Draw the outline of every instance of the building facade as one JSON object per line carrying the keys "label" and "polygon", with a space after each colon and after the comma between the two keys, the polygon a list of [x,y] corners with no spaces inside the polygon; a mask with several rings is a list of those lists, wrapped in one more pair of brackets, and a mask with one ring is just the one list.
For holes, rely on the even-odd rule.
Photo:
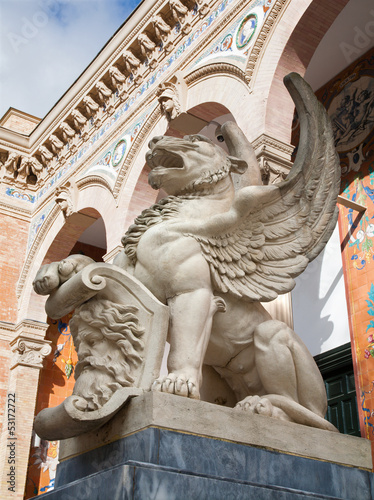
{"label": "building facade", "polygon": [[[11,108],[0,121],[0,183],[1,285],[0,334],[1,498],[28,498],[52,488],[58,457],[58,442],[41,442],[32,430],[34,415],[43,408],[59,404],[72,391],[74,367],[77,360],[68,325],[69,316],[53,323],[44,313],[45,298],[34,293],[31,285],[40,266],[80,252],[99,261],[111,262],[121,248],[121,237],[137,214],[163,196],[148,186],[145,156],[151,137],[165,134],[177,136],[200,132],[215,140],[215,128],[229,119],[235,120],[255,147],[265,182],[272,183],[287,176],[297,141],[297,122],[292,101],[281,81],[291,70],[306,76],[331,116],[342,167],[342,193],[338,232],[322,258],[300,279],[294,293],[271,307],[288,322],[293,323],[292,304],[296,305],[294,327],[325,368],[331,366],[327,386],[331,401],[330,417],[335,424],[344,421],[344,431],[352,434],[356,415],[362,437],[374,441],[374,321],[373,203],[374,83],[374,10],[363,1],[362,25],[357,25],[351,13],[357,4],[352,0],[327,1],[311,0],[144,0],[76,81],[42,120]],[[335,68],[333,62],[324,60],[325,44],[336,43],[344,64]],[[311,303],[320,303],[320,312],[303,334],[303,311],[308,310]],[[342,355],[353,370],[336,374],[343,364]],[[343,19],[345,24],[344,38],[338,28]],[[325,271],[336,264],[336,275]]]}

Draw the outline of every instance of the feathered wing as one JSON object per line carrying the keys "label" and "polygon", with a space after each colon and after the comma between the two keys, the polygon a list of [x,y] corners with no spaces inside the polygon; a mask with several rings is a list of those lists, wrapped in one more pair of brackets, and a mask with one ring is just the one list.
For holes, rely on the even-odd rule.
{"label": "feathered wing", "polygon": [[340,166],[334,146],[332,130],[326,111],[316,98],[308,84],[298,74],[290,74],[285,79],[285,83],[295,103],[300,121],[300,140],[296,160],[286,180],[273,186],[254,186],[243,188],[237,193],[230,211],[215,217],[199,230],[190,234],[200,243],[203,254],[209,264],[213,283],[217,290],[251,300],[268,301],[291,290],[295,284],[294,280],[321,251],[332,234],[338,215],[336,203],[340,185]]}

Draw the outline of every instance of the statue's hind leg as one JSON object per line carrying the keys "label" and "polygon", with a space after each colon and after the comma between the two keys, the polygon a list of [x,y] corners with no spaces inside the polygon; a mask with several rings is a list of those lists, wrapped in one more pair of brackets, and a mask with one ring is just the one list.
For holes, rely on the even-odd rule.
{"label": "statue's hind leg", "polygon": [[322,377],[311,355],[299,337],[284,323],[274,320],[270,320],[258,325],[254,331],[254,342],[256,367],[265,395],[260,398],[256,396],[250,396],[239,403],[238,408],[268,415],[326,429],[335,430],[333,426],[324,420],[327,404],[326,394]]}

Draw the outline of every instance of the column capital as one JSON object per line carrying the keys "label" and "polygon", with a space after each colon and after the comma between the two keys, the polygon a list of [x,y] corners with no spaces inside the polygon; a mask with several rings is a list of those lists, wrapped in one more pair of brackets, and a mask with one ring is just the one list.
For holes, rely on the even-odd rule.
{"label": "column capital", "polygon": [[292,165],[291,156],[295,147],[267,134],[263,133],[256,139],[252,143],[261,168],[261,171],[264,184],[271,184],[283,180],[289,172]]}
{"label": "column capital", "polygon": [[51,341],[37,339],[23,335],[18,335],[10,344],[13,355],[12,356],[11,365],[10,370],[14,369],[19,365],[41,369],[43,366],[43,359],[50,354],[52,350]]}

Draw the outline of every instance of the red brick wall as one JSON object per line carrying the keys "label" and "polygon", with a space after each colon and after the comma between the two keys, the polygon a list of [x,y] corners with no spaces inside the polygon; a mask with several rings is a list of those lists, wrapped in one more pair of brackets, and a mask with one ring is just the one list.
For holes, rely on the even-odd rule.
{"label": "red brick wall", "polygon": [[11,217],[1,213],[0,220],[0,281],[2,288],[0,314],[0,320],[3,321],[15,323],[17,319],[17,308],[16,285],[24,262],[27,243],[29,223],[15,217]]}
{"label": "red brick wall", "polygon": [[0,435],[2,429],[3,421],[3,417],[6,406],[6,400],[8,384],[11,353],[8,341],[4,340],[0,340],[0,395]]}

